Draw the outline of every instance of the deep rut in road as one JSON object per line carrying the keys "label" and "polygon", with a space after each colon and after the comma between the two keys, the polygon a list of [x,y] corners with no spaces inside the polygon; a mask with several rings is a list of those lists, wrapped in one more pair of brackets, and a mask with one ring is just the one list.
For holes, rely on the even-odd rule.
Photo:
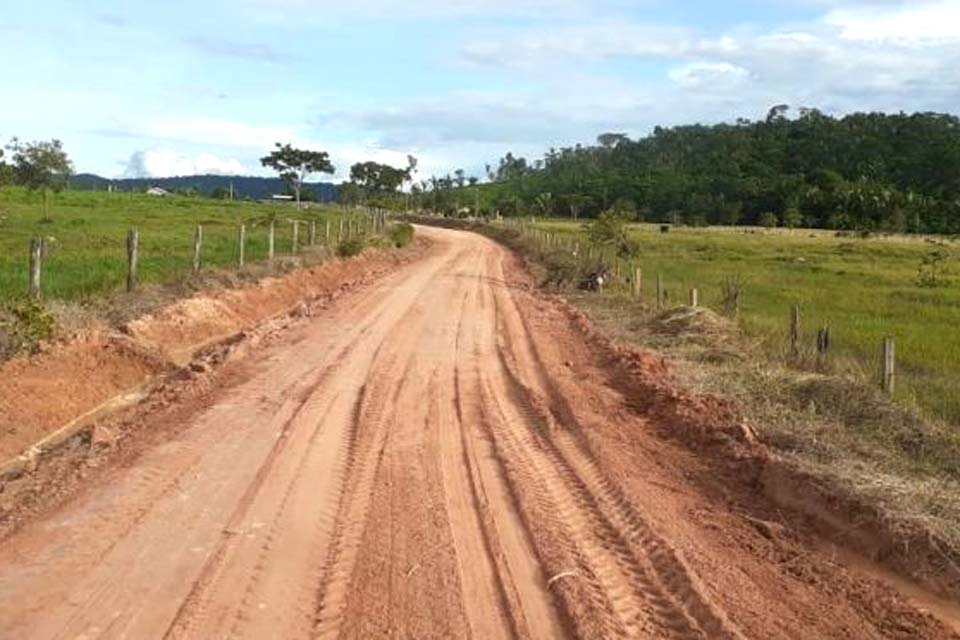
{"label": "deep rut in road", "polygon": [[460,638],[644,638],[951,637],[948,630],[881,584],[847,573],[807,548],[803,572],[771,562],[767,551],[773,543],[737,514],[739,504],[754,498],[747,488],[730,488],[726,503],[701,489],[710,478],[710,462],[657,435],[664,427],[611,384],[611,373],[557,305],[529,288],[517,261],[507,250],[477,235],[423,228],[435,245],[425,256],[290,329],[283,339],[233,364],[236,384],[211,391],[212,399],[189,411],[185,427],[59,509],[19,529],[0,547],[0,638],[128,637],[209,638]]}

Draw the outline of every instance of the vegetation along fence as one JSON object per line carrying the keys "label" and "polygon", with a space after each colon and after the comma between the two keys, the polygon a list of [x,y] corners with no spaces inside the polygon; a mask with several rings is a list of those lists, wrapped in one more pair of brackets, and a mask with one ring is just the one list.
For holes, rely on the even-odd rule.
{"label": "vegetation along fence", "polygon": [[590,226],[566,221],[513,218],[502,222],[533,242],[546,261],[568,266],[566,277],[605,296],[618,296],[659,311],[680,305],[708,307],[737,321],[747,334],[755,338],[766,354],[812,371],[838,373],[875,384],[902,403],[930,417],[960,426],[960,343],[955,332],[960,315],[960,289],[952,284],[948,271],[930,274],[930,255],[951,252],[950,241],[896,237],[868,239],[830,232],[697,229],[658,225],[627,225],[622,240],[630,244],[630,251],[594,236]]}

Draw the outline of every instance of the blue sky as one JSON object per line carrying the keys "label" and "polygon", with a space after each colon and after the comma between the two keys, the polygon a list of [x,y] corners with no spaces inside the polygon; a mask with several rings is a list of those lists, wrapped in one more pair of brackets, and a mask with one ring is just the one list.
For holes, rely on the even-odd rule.
{"label": "blue sky", "polygon": [[157,176],[204,172],[262,174],[258,160],[277,140],[329,151],[342,179],[353,162],[372,159],[401,166],[409,152],[420,158],[420,178],[461,168],[478,175],[506,151],[536,157],[549,147],[591,142],[602,131],[645,135],[653,126],[762,117],[773,103],[812,106],[837,114],[859,110],[960,111],[960,0],[744,0],[727,2],[664,0],[432,0],[331,2],[315,0],[110,1],[0,0],[0,78],[0,138],[62,139],[78,170],[109,176]]}

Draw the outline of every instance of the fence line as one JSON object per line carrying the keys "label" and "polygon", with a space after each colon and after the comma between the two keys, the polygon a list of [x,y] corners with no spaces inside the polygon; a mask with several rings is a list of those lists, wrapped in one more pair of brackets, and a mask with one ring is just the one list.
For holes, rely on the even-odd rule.
{"label": "fence line", "polygon": [[[607,264],[613,263],[614,280],[599,283],[596,289],[599,294],[613,290],[617,281],[621,281],[634,298],[642,299],[642,268],[634,265],[629,270],[626,280],[620,279],[620,257],[588,244],[586,251],[581,251],[578,243],[561,243],[555,235],[534,227],[524,220],[508,219],[499,221],[507,226],[511,226],[521,234],[537,243],[541,251],[551,250],[556,246],[564,247],[574,257],[579,271],[596,260]],[[874,384],[892,397],[896,389],[896,354],[894,338],[885,338],[882,343],[879,375]],[[804,353],[801,325],[801,308],[799,304],[792,304],[789,309],[789,321],[787,327],[787,346],[791,359],[796,363]],[[822,363],[829,355],[832,344],[831,330],[827,324],[818,328],[815,347],[817,357]],[[655,307],[659,311],[666,309],[670,300],[662,273],[656,273]],[[739,310],[740,287],[736,283],[732,288],[731,315],[735,316]],[[689,289],[689,308],[700,307],[700,290],[694,287]]]}
{"label": "fence line", "polygon": [[[337,244],[351,237],[385,230],[391,215],[389,211],[371,207],[357,208],[353,212],[345,211],[339,215],[339,232],[337,236]],[[43,278],[49,275],[44,268],[47,248],[44,237],[32,237],[29,245],[27,295],[35,300],[42,297]],[[127,231],[124,237],[125,269],[124,285],[127,292],[135,292],[140,282],[141,234],[139,229],[133,228]],[[307,247],[318,246],[317,220],[291,219],[291,255],[296,255],[301,251],[300,223],[310,223]],[[202,224],[196,224],[193,231],[189,267],[193,274],[200,274],[203,265],[204,231]],[[235,266],[242,270],[247,262],[248,229],[246,224],[240,224],[235,230]],[[276,255],[276,219],[271,219],[267,228],[267,262],[274,262]],[[333,249],[331,243],[331,220],[327,218],[324,222],[323,244],[328,250]],[[349,232],[344,236],[344,223],[346,217]]]}

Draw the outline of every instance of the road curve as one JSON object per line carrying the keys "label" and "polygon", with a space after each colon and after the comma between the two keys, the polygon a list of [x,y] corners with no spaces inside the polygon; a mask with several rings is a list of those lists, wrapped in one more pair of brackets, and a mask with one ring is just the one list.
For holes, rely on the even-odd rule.
{"label": "road curve", "polygon": [[[604,638],[891,637],[889,622],[849,595],[865,593],[857,583],[830,591],[768,561],[761,536],[685,479],[698,463],[692,455],[656,438],[646,418],[610,386],[588,348],[549,301],[516,284],[517,262],[507,251],[478,235],[422,228],[435,244],[426,257],[343,299],[252,360],[244,382],[214,392],[214,401],[198,408],[185,428],[65,507],[19,531],[0,547],[0,638]],[[900,637],[937,637],[938,626],[917,613]]]}

